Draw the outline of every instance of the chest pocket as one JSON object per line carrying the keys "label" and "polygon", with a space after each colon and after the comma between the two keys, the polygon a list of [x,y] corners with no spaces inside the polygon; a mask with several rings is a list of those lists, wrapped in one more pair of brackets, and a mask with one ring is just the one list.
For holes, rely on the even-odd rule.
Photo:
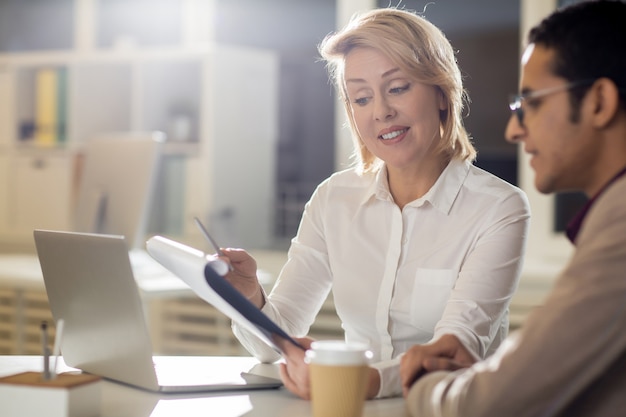
{"label": "chest pocket", "polygon": [[445,269],[431,269],[417,268],[415,276],[413,290],[411,295],[410,320],[413,325],[424,331],[433,332],[435,325],[441,318],[447,302],[449,298],[457,276],[456,271]]}

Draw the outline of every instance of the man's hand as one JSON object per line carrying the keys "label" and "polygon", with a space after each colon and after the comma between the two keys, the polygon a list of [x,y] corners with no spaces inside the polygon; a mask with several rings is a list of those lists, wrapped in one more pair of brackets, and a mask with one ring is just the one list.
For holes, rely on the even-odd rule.
{"label": "man's hand", "polygon": [[404,395],[406,396],[412,384],[425,373],[440,370],[454,370],[470,366],[477,360],[463,345],[455,335],[445,335],[433,343],[422,345],[416,345],[411,348],[401,357],[400,372]]}

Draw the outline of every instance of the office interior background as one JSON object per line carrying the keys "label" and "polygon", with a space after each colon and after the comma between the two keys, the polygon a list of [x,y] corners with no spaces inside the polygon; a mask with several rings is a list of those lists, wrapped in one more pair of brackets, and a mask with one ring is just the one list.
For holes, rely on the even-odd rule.
{"label": "office interior background", "polygon": [[[285,247],[295,233],[302,208],[316,185],[336,170],[346,168],[349,161],[342,155],[337,155],[335,128],[344,121],[333,109],[337,101],[323,64],[317,60],[318,55],[316,47],[326,34],[333,30],[338,19],[336,0],[262,2],[249,0],[230,3],[225,8],[223,25],[219,25],[218,38],[225,42],[232,42],[265,48],[276,48],[280,51],[279,136],[277,148],[275,242],[280,247]],[[480,151],[479,164],[513,183],[517,181],[516,149],[504,142],[502,134],[508,115],[505,103],[508,91],[515,91],[517,80],[517,67],[519,28],[519,1],[476,1],[446,0],[435,2],[419,0],[404,0],[396,3],[401,7],[418,11],[442,29],[459,52],[458,57],[473,104],[467,111],[467,128],[471,132]],[[369,2],[379,7],[388,5],[388,1]]]}
{"label": "office interior background", "polygon": [[[418,11],[443,30],[458,51],[458,59],[471,100],[465,121],[479,153],[475,164],[526,190],[533,206],[533,228],[519,305],[521,315],[536,305],[569,253],[559,229],[579,202],[576,196],[563,201],[535,194],[532,188],[532,177],[517,147],[506,143],[503,134],[509,115],[507,97],[517,90],[522,32],[563,1],[523,0],[378,0],[0,0],[0,251],[9,254],[34,251],[32,232],[33,228],[72,229],[82,147],[91,137],[116,132],[163,131],[168,137],[149,214],[147,235],[162,234],[210,251],[193,222],[194,216],[202,219],[222,245],[242,247],[259,254],[259,265],[275,277],[299,222],[303,207],[317,184],[337,170],[348,167],[351,146],[335,94],[316,49],[321,40],[355,10],[392,5]],[[62,130],[53,141],[42,144],[36,132],[39,71],[43,69],[53,69],[63,82]],[[9,322],[16,320],[14,293],[16,286],[14,279],[0,303],[0,338],[14,338]],[[332,317],[320,325],[321,333],[337,324]],[[163,314],[157,312],[151,326],[163,322]],[[150,308],[165,312],[161,299]],[[182,352],[185,348],[162,348],[164,352]],[[133,169],[112,164],[111,170]]]}

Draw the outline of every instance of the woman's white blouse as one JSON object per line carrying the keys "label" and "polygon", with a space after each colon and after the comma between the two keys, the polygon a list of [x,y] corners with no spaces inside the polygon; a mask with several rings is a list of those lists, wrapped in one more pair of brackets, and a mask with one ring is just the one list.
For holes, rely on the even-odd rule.
{"label": "woman's white blouse", "polygon": [[[390,195],[385,169],[360,176],[352,169],[336,173],[320,184],[306,206],[297,235],[292,241],[287,261],[262,311],[295,337],[305,336],[332,288],[334,303],[348,341],[368,342],[374,354],[374,366],[381,373],[381,386],[378,396],[399,395],[401,390],[398,368],[400,355],[413,345],[430,342],[445,334],[455,334],[471,352],[482,358],[492,353],[506,336],[508,329],[508,307],[519,280],[529,221],[529,206],[526,196],[521,190],[467,162],[452,160],[427,194],[399,209]],[[260,360],[267,362],[279,359],[275,351],[234,323],[233,330],[244,346]]]}

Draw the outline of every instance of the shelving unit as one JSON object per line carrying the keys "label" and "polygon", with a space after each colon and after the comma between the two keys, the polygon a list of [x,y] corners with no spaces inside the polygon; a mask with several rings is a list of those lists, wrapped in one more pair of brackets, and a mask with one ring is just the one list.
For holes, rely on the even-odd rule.
{"label": "shelving unit", "polygon": [[[160,130],[166,133],[169,139],[151,220],[149,232],[185,237],[198,235],[192,218],[196,216],[204,220],[222,244],[261,248],[271,245],[273,237],[274,174],[277,133],[278,57],[271,51],[215,44],[211,38],[213,2],[196,0],[121,1],[67,0],[54,3],[57,22],[46,22],[40,29],[41,39],[32,40],[31,25],[24,24],[22,32],[28,42],[0,27],[0,242],[30,243],[33,228],[71,229],[73,202],[78,176],[75,162],[83,143],[98,133],[107,132]],[[36,118],[36,75],[42,68],[63,68],[67,74],[66,140],[52,146],[41,146],[26,137]],[[1,11],[39,19],[49,6],[12,0],[0,4]],[[47,40],[46,34],[56,33],[56,28],[68,24],[74,28],[71,40],[63,30],[58,39]]]}
{"label": "shelving unit", "polygon": [[[0,289],[0,354],[41,354],[41,337],[40,326],[42,321],[54,323],[49,307],[45,291],[40,291],[9,289]],[[54,343],[54,326],[51,326],[51,343]]]}
{"label": "shelving unit", "polygon": [[[155,293],[148,290],[141,291],[153,346],[154,354],[171,355],[249,355],[232,333],[230,319],[212,306],[195,295],[191,290],[183,291],[179,287],[176,291]],[[43,319],[50,323],[51,344],[55,335],[52,316],[49,307],[43,282],[30,282],[26,284],[16,279],[0,282],[0,354],[41,354],[40,324]],[[324,305],[310,331],[310,336],[319,339],[343,339],[343,332],[330,297]],[[272,284],[268,283],[266,289],[270,290]]]}

